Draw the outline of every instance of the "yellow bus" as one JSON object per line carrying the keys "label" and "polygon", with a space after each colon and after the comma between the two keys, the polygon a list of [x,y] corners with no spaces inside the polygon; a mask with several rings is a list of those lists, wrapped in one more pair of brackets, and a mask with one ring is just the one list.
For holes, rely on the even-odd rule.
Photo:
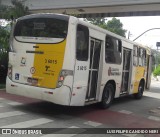
{"label": "yellow bus", "polygon": [[8,74],[6,82],[6,90],[8,93],[15,94],[47,101],[62,105],[73,106],[82,106],[94,103],[100,103],[103,108],[106,108],[110,106],[114,98],[133,94],[137,100],[141,98],[145,89],[149,89],[150,84],[151,64],[151,53],[150,49],[146,47],[133,42],[120,36],[81,20],[75,17],[66,15],[44,13],[46,14],[35,14],[22,17],[16,20],[13,27],[10,40],[10,46],[8,70]]}

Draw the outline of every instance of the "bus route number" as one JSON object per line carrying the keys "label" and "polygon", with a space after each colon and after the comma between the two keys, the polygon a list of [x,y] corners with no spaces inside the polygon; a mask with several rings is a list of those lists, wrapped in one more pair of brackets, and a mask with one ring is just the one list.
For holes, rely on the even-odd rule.
{"label": "bus route number", "polygon": [[57,60],[47,59],[45,59],[45,63],[53,64],[57,64]]}

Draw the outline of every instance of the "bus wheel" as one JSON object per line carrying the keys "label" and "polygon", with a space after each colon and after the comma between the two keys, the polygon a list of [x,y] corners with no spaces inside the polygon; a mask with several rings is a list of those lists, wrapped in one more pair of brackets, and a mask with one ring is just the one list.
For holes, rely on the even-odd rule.
{"label": "bus wheel", "polygon": [[109,83],[109,84],[106,85],[103,92],[101,106],[103,108],[109,108],[113,100],[114,93],[114,89],[113,85]]}
{"label": "bus wheel", "polygon": [[138,88],[138,93],[134,94],[135,99],[141,99],[143,95],[144,87],[143,81],[142,83],[141,81]]}

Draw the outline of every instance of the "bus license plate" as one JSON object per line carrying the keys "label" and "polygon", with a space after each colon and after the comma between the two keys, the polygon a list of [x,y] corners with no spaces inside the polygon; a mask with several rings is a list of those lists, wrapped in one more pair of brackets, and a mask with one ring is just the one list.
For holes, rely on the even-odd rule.
{"label": "bus license plate", "polygon": [[28,77],[27,82],[33,85],[37,85],[38,83],[38,79],[33,78],[29,78]]}

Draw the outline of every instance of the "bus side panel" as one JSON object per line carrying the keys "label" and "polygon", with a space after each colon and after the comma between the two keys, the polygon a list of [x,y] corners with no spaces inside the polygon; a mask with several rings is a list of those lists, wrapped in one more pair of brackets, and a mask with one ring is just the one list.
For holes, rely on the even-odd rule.
{"label": "bus side panel", "polygon": [[76,61],[75,69],[74,78],[73,93],[72,91],[71,105],[78,106],[83,106],[85,102],[86,93],[87,89],[88,80],[89,66],[88,62],[78,61]]}
{"label": "bus side panel", "polygon": [[140,67],[136,67],[135,72],[135,77],[134,84],[134,88],[133,93],[138,93],[138,87],[141,79],[144,78],[145,72],[145,67],[144,67],[138,66]]}
{"label": "bus side panel", "polygon": [[149,50],[148,48],[147,50],[147,69],[146,82],[146,90],[149,90],[150,88],[151,81],[152,67],[152,56],[150,51]]}
{"label": "bus side panel", "polygon": [[[116,86],[115,89],[116,87],[115,92],[115,98],[118,98],[120,95],[122,80],[122,76],[123,60],[123,55],[122,57],[123,52],[121,55],[121,62],[120,64],[116,64],[106,63],[105,58],[106,54],[105,56],[105,49],[103,52],[104,56],[103,61],[102,78],[101,87],[101,91],[99,95],[99,101],[101,101],[103,92],[104,90],[105,85],[110,81],[114,81]],[[124,41],[122,41],[122,46],[128,46],[126,42]]]}

